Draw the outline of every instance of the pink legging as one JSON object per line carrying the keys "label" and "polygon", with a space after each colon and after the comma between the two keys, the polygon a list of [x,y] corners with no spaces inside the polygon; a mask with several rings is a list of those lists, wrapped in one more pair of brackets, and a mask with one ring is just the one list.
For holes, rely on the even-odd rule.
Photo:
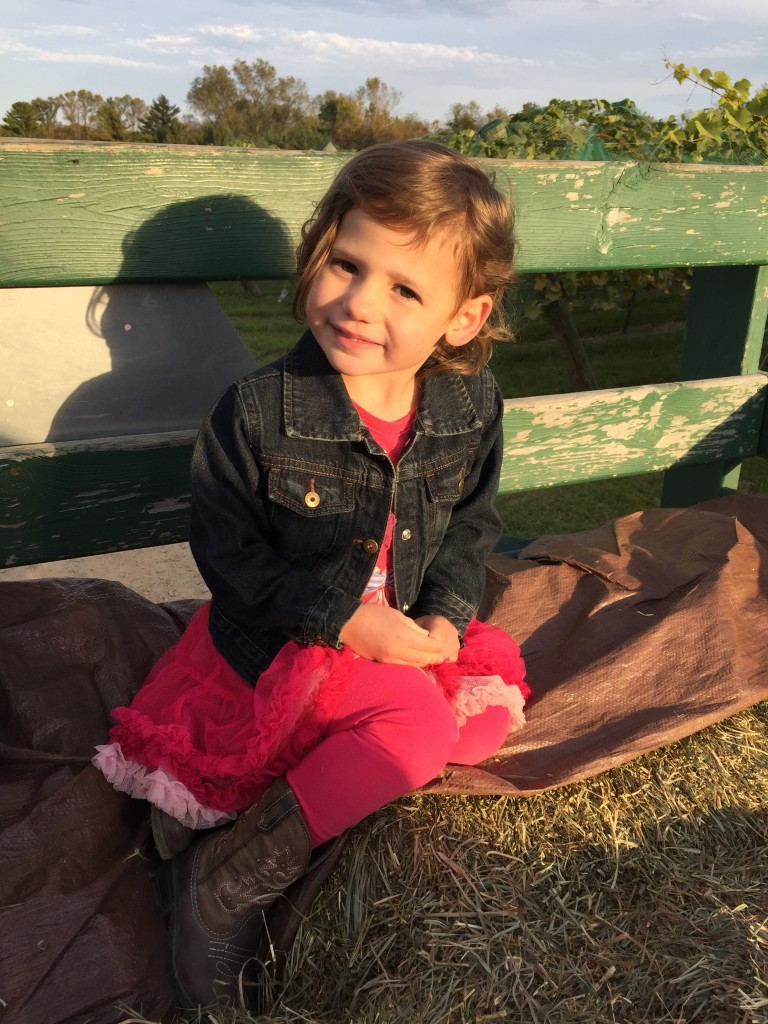
{"label": "pink legging", "polygon": [[323,740],[295,767],[287,773],[287,779],[301,804],[313,847],[336,836],[382,806],[432,780],[448,763],[475,764],[493,755],[502,744],[510,728],[509,711],[496,705],[469,719],[459,730],[456,718],[440,690],[415,667],[378,664],[361,659]]}

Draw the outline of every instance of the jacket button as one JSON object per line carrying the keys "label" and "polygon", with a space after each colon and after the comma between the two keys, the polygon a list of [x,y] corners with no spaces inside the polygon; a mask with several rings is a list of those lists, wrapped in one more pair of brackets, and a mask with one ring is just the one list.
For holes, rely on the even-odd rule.
{"label": "jacket button", "polygon": [[371,554],[376,553],[379,549],[379,544],[373,539],[370,538],[363,541],[363,549],[366,553]]}
{"label": "jacket button", "polygon": [[304,497],[304,502],[307,507],[312,508],[318,507],[320,503],[320,495],[314,490],[309,490]]}
{"label": "jacket button", "polygon": [[404,541],[410,540],[412,536],[412,531],[407,528],[402,531],[401,536]]}

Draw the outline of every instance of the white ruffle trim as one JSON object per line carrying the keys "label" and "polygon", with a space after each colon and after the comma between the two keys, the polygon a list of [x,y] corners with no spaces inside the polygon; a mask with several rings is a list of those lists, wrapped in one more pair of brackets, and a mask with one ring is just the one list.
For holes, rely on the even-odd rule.
{"label": "white ruffle trim", "polygon": [[152,803],[187,827],[198,829],[207,829],[234,819],[237,814],[205,808],[184,785],[162,769],[148,771],[145,767],[125,758],[118,743],[96,746],[97,753],[91,760],[117,790]]}
{"label": "white ruffle trim", "polygon": [[460,686],[456,694],[453,707],[460,728],[468,718],[483,713],[489,706],[502,706],[507,708],[511,719],[510,732],[518,731],[525,723],[523,710],[524,698],[518,686],[506,684],[500,675],[492,676],[462,676]]}

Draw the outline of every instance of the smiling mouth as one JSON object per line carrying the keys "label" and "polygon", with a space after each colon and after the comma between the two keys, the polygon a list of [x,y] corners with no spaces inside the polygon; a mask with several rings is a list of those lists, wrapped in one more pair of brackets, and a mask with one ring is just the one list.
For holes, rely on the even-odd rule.
{"label": "smiling mouth", "polygon": [[339,341],[343,346],[362,347],[379,347],[379,344],[373,340],[347,330],[338,325],[333,325],[333,328]]}

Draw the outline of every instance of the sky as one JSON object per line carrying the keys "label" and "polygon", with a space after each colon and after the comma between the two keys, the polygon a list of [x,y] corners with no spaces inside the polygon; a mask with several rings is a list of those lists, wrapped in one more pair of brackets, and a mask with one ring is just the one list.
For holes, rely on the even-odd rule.
{"label": "sky", "polygon": [[768,0],[531,0],[292,0],[291,5],[247,0],[50,0],[0,0],[0,117],[16,102],[83,88],[105,96],[137,95],[148,103],[162,93],[187,113],[186,92],[206,64],[230,66],[235,59],[270,61],[280,76],[302,78],[313,96],[329,89],[349,93],[375,75],[402,94],[397,114],[415,114],[428,121],[445,122],[452,104],[477,101],[484,112],[498,106],[513,112],[527,102],[546,103],[549,99],[632,98],[640,108],[658,117],[703,108],[711,102],[707,91],[677,85],[664,67],[664,60],[729,72],[734,79],[746,77],[757,87],[768,83]]}

